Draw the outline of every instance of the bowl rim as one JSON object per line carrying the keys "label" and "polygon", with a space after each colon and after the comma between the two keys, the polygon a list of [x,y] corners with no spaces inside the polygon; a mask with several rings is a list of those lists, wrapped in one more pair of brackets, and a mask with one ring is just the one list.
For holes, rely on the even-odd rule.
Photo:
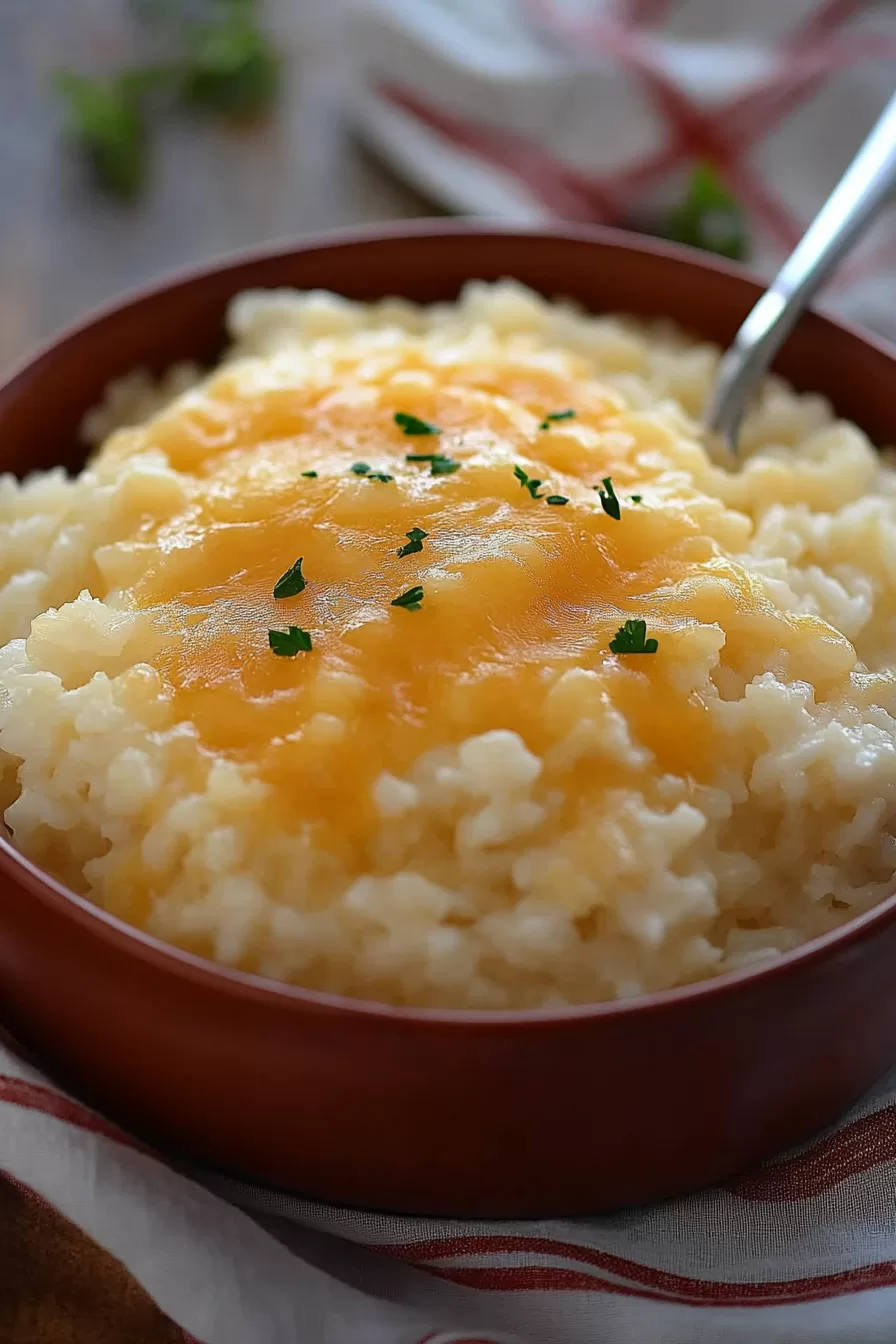
{"label": "bowl rim", "polygon": [[[751,284],[761,290],[767,286],[761,277],[746,265],[683,244],[606,225],[562,223],[541,225],[474,216],[424,218],[340,227],[280,239],[254,247],[227,250],[210,260],[178,266],[97,304],[38,343],[27,353],[0,372],[0,399],[8,396],[20,378],[31,373],[35,366],[94,327],[164,290],[169,291],[218,275],[240,270],[245,266],[286,259],[298,253],[410,239],[483,236],[579,243],[648,255]],[[803,316],[842,331],[896,363],[896,343],[851,321],[809,306]]]}
{"label": "bowl rim", "polygon": [[[24,888],[31,896],[125,956],[133,956],[159,972],[268,1007],[411,1025],[435,1024],[459,1030],[477,1027],[508,1030],[605,1020],[630,1020],[684,1007],[785,978],[865,941],[896,920],[896,892],[841,926],[771,959],[681,986],[622,999],[530,1009],[472,1009],[396,1005],[317,990],[234,969],[167,943],[111,914],[69,888],[29,860],[0,831],[0,874]],[[418,219],[322,231],[253,248],[230,251],[210,261],[178,268],[99,305],[45,340],[0,376],[0,400],[15,394],[15,384],[35,373],[37,366],[96,326],[158,294],[259,263],[285,261],[299,253],[409,239],[483,236],[579,243],[660,257],[696,269],[762,286],[762,281],[749,268],[681,245],[604,226],[518,224],[487,218]],[[896,363],[896,345],[847,321],[810,309],[813,318],[842,331]]]}

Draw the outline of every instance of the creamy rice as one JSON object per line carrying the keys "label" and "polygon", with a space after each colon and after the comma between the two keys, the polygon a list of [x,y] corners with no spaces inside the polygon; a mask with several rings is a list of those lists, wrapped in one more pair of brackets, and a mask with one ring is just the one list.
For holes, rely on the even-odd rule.
{"label": "creamy rice", "polygon": [[[168,941],[230,965],[320,989],[396,1003],[503,1009],[635,996],[768,959],[867,910],[890,893],[896,860],[896,473],[856,426],[835,420],[827,403],[770,379],[744,428],[742,465],[735,473],[710,458],[695,426],[719,353],[666,325],[584,315],[511,284],[470,284],[456,306],[356,305],[325,293],[246,293],[230,307],[231,353],[208,379],[182,366],[160,388],[139,374],[116,387],[85,428],[103,446],[77,478],[57,471],[0,483],[0,803],[18,848],[104,908]],[[628,619],[644,619],[655,653],[613,652],[613,637]],[[308,629],[314,647],[278,658],[267,630]],[[270,587],[302,554],[308,588],[280,601]],[[396,411],[440,428],[440,434],[402,434]],[[428,533],[419,550],[396,555],[413,523]],[[392,606],[394,596],[421,583],[422,608]],[[609,475],[621,516],[602,507],[598,485]],[[431,453],[452,463],[443,473],[406,455]]]}

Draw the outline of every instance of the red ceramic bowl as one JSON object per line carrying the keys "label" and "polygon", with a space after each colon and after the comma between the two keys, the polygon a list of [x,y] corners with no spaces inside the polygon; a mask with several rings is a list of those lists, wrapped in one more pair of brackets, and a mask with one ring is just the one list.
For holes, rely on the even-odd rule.
{"label": "red ceramic bowl", "polygon": [[[0,1014],[11,1029],[86,1097],[149,1139],[199,1161],[332,1201],[415,1213],[512,1216],[585,1213],[651,1200],[712,1182],[751,1165],[835,1119],[896,1057],[896,900],[771,965],[624,1004],[504,1014],[390,1008],[297,989],[219,968],[138,933],[52,882],[0,842]],[[78,459],[74,427],[109,379],[143,363],[159,369],[179,358],[213,359],[222,341],[222,318],[229,297],[250,286],[326,287],[361,300],[395,293],[417,300],[451,299],[466,279],[512,275],[548,295],[571,295],[589,308],[669,315],[707,337],[726,342],[760,292],[755,282],[734,268],[663,245],[600,231],[531,232],[449,223],[314,240],[284,250],[230,261],[153,287],[53,342],[0,388],[0,469],[20,472]],[[786,347],[779,369],[800,387],[821,390],[880,442],[896,439],[896,355],[821,316],[807,316]]]}

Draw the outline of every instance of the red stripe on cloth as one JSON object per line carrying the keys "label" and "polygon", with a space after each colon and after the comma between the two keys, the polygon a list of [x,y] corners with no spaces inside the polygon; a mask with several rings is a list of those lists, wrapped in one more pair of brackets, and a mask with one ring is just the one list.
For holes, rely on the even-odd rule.
{"label": "red stripe on cloth", "polygon": [[896,41],[891,34],[869,33],[830,40],[781,58],[779,65],[768,77],[721,109],[728,134],[734,138],[747,137],[752,146],[769,133],[792,111],[810,98],[828,77],[865,61],[892,60],[896,55]]}
{"label": "red stripe on cloth", "polygon": [[816,10],[808,15],[797,31],[800,37],[828,33],[840,27],[860,12],[868,8],[867,0],[826,0]]}
{"label": "red stripe on cloth", "polygon": [[153,1157],[159,1157],[152,1150],[112,1123],[79,1103],[47,1086],[7,1075],[0,1075],[0,1102],[39,1112],[83,1130],[112,1140],[124,1146]]}
{"label": "red stripe on cloth", "polygon": [[616,17],[619,22],[635,26],[659,26],[665,21],[672,6],[672,0],[621,0]]}
{"label": "red stripe on cloth", "polygon": [[727,1182],[723,1188],[745,1200],[775,1203],[813,1198],[830,1190],[846,1179],[896,1159],[896,1106],[889,1106],[871,1115],[860,1118],[813,1145],[808,1151],[769,1165],[750,1175]]}
{"label": "red stripe on cloth", "polygon": [[725,106],[705,110],[693,100],[668,76],[655,43],[643,40],[639,34],[619,23],[603,19],[576,21],[557,9],[556,0],[533,0],[541,21],[570,40],[590,43],[599,54],[613,58],[638,81],[669,129],[666,168],[696,160],[708,160],[723,170],[745,206],[783,247],[790,251],[803,232],[800,225],[746,164],[745,156],[758,137],[736,139],[727,131]]}
{"label": "red stripe on cloth", "polygon": [[812,1280],[764,1284],[704,1283],[698,1295],[669,1295],[597,1277],[581,1271],[548,1266],[460,1268],[422,1265],[424,1272],[459,1285],[492,1292],[589,1292],[631,1297],[691,1307],[757,1308],[809,1303],[867,1291],[896,1286],[896,1269],[891,1261],[840,1274]]}
{"label": "red stripe on cloth", "polygon": [[887,35],[859,35],[847,38],[825,37],[832,25],[825,19],[805,23],[788,36],[775,70],[765,79],[727,104],[707,111],[694,102],[666,74],[657,48],[618,18],[576,22],[557,10],[554,0],[528,0],[538,20],[575,43],[589,42],[601,56],[609,56],[638,80],[669,128],[667,144],[641,161],[611,175],[595,176],[566,166],[537,142],[502,128],[484,125],[430,105],[414,91],[394,84],[380,85],[379,94],[450,142],[517,178],[556,216],[568,219],[617,223],[625,219],[641,189],[653,185],[678,166],[701,159],[716,163],[751,213],[786,252],[796,244],[803,230],[775,193],[746,162],[750,151],[792,110],[811,96],[827,75],[859,61],[884,58],[896,45]]}
{"label": "red stripe on cloth", "polygon": [[601,1279],[584,1271],[548,1266],[530,1266],[513,1268],[491,1267],[449,1267],[424,1265],[419,1268],[431,1276],[463,1286],[483,1291],[504,1292],[558,1291],[577,1292],[594,1292],[666,1303],[674,1302],[683,1305],[703,1305],[683,1298],[675,1297],[607,1279]]}
{"label": "red stripe on cloth", "polygon": [[618,215],[618,202],[595,178],[590,180],[561,164],[539,145],[514,132],[483,125],[424,102],[416,93],[393,83],[377,85],[376,93],[401,110],[406,112],[452,143],[517,178],[557,217],[575,220],[607,222]]}
{"label": "red stripe on cloth", "polygon": [[[411,1262],[442,1277],[474,1276],[469,1285],[519,1291],[541,1288],[586,1287],[591,1291],[607,1291],[693,1305],[761,1305],[822,1299],[884,1286],[896,1286],[896,1262],[887,1262],[820,1276],[775,1282],[742,1283],[699,1279],[655,1268],[593,1248],[547,1238],[518,1236],[468,1236],[389,1245],[367,1243],[367,1250]],[[453,1267],[432,1262],[464,1256],[504,1255],[510,1253],[572,1260],[616,1277],[613,1281],[583,1271],[549,1265]]]}
{"label": "red stripe on cloth", "polygon": [[578,219],[588,222],[615,222],[622,217],[640,188],[649,184],[679,162],[680,154],[668,147],[631,166],[605,178],[590,175],[561,163],[539,144],[516,133],[490,127],[428,105],[416,93],[395,84],[380,84],[376,88],[377,95],[417,119],[448,141],[516,177],[559,218]]}

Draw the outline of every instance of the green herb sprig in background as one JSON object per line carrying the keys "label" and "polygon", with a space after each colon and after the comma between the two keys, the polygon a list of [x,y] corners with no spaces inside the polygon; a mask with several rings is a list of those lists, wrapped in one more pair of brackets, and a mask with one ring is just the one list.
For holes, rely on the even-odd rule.
{"label": "green herb sprig in background", "polygon": [[90,165],[97,182],[112,194],[124,199],[134,198],[142,185],[147,167],[148,147],[146,119],[144,104],[145,84],[130,72],[97,79],[68,71],[58,71],[53,79],[53,86],[65,102],[67,110],[66,129],[71,139],[77,143]]}
{"label": "green herb sprig in background", "polygon": [[192,5],[167,5],[147,0],[139,7],[148,46],[163,49],[163,58],[99,77],[67,70],[56,71],[52,84],[65,106],[65,134],[83,152],[99,188],[121,199],[133,199],[145,184],[149,163],[149,130],[152,117],[183,107],[204,111],[222,120],[234,121],[259,115],[271,109],[279,89],[281,64],[276,48],[258,22],[256,0],[205,0]]}
{"label": "green herb sprig in background", "polygon": [[280,60],[271,42],[256,20],[254,0],[218,0],[217,13],[207,21],[186,26],[184,32],[184,51],[179,75],[180,95],[185,103],[225,119],[234,120],[253,117],[269,109],[277,92],[280,74]]}

